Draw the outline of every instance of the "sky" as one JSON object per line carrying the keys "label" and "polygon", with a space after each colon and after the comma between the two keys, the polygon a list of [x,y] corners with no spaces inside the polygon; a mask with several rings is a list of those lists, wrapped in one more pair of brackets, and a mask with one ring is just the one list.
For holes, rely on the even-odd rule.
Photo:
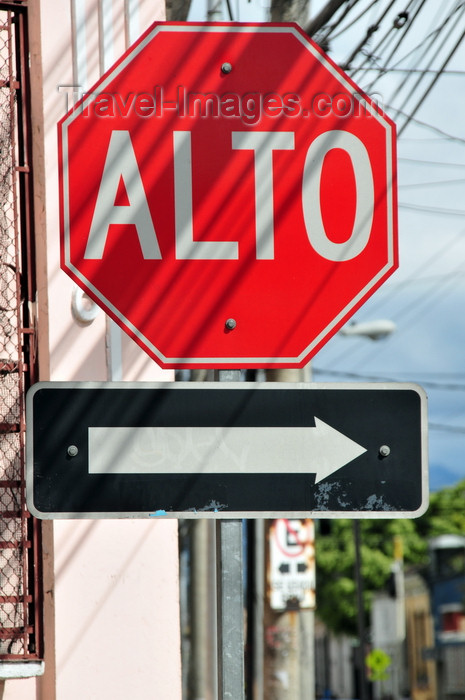
{"label": "sky", "polygon": [[[421,384],[428,396],[430,491],[451,485],[465,478],[465,123],[465,9],[459,1],[381,0],[358,0],[345,18],[329,34],[329,55],[338,63],[344,65],[371,25],[378,28],[352,60],[348,73],[364,91],[377,97],[398,128],[399,246],[400,268],[352,318],[358,323],[388,318],[396,324],[396,332],[383,340],[374,341],[360,337],[334,336],[312,361],[313,379],[318,382],[377,381],[413,382]],[[267,21],[266,0],[230,0],[234,19],[242,21]],[[194,0],[189,20],[205,19],[205,0]],[[327,0],[312,0],[311,16],[315,15]],[[407,10],[410,16],[398,15]]]}

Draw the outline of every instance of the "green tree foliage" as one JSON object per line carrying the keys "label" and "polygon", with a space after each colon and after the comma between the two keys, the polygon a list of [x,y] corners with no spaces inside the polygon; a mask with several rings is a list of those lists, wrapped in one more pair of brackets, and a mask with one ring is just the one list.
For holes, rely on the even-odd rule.
{"label": "green tree foliage", "polygon": [[429,508],[426,514],[416,522],[418,523],[418,530],[421,536],[429,538],[445,534],[452,534],[465,535],[465,510],[464,506],[465,492],[465,480],[462,480],[453,487],[443,489],[431,495]]}
{"label": "green tree foliage", "polygon": [[[431,494],[429,508],[426,514],[417,519],[405,519],[387,520],[372,518],[361,520],[361,554],[365,612],[368,616],[373,593],[386,587],[394,558],[394,536],[401,536],[405,566],[427,567],[428,561],[428,539],[443,534],[454,534],[465,535],[465,479],[455,486]],[[345,519],[330,520],[327,534],[322,534],[325,529],[321,527],[316,539],[317,595],[317,613],[330,629],[337,633],[356,635],[356,613],[355,555],[353,522]]]}

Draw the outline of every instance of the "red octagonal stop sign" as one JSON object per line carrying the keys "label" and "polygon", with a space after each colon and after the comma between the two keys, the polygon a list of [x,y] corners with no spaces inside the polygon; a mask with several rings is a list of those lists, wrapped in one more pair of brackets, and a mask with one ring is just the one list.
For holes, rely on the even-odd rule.
{"label": "red octagonal stop sign", "polygon": [[62,268],[163,367],[301,367],[397,267],[395,176],[395,127],[385,114],[294,24],[193,24],[155,23],[59,123]]}

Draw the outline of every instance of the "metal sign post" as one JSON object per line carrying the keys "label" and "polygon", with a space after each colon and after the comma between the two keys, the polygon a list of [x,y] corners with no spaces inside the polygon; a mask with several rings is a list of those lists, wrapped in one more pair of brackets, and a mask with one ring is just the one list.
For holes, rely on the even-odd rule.
{"label": "metal sign post", "polygon": [[219,520],[216,527],[217,539],[217,565],[218,673],[218,693],[221,700],[231,699],[244,700],[244,621],[242,520]]}
{"label": "metal sign post", "polygon": [[[244,626],[243,563],[242,520],[219,520],[216,527],[217,549],[217,603],[218,657],[218,690],[219,698],[226,700],[227,698],[243,700],[245,696],[244,667]],[[240,370],[221,370],[217,372],[219,381],[240,381]]]}

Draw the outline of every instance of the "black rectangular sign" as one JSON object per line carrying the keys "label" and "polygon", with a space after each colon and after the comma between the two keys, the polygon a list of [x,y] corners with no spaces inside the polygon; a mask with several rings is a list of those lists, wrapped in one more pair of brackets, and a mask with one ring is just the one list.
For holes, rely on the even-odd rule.
{"label": "black rectangular sign", "polygon": [[27,498],[29,510],[39,518],[194,517],[387,517],[415,517],[425,511],[428,500],[426,416],[426,397],[421,387],[411,384],[157,383],[62,383],[46,382],[33,385],[27,396]]}

